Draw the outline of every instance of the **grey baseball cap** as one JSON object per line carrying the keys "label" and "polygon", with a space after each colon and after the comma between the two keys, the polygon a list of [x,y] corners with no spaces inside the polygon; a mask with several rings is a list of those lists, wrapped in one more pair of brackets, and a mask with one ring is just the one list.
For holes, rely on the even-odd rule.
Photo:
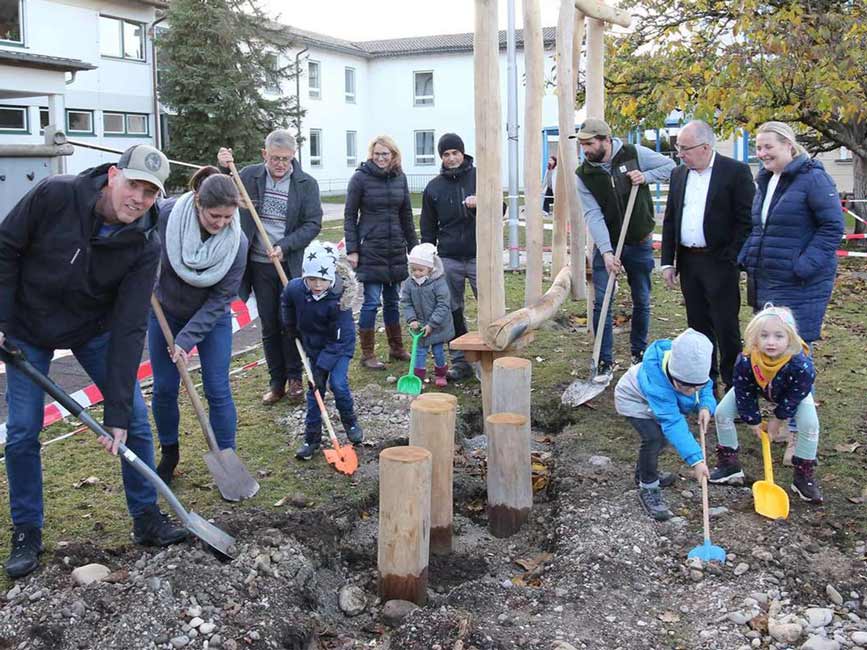
{"label": "grey baseball cap", "polygon": [[603,119],[593,118],[588,118],[581,126],[577,132],[567,137],[571,139],[587,140],[601,136],[611,136],[611,131],[610,127]]}
{"label": "grey baseball cap", "polygon": [[159,150],[149,145],[139,144],[128,148],[121,156],[116,166],[119,169],[123,170],[125,176],[130,179],[148,182],[156,186],[161,192],[165,193],[164,183],[170,173],[170,166],[167,157]]}

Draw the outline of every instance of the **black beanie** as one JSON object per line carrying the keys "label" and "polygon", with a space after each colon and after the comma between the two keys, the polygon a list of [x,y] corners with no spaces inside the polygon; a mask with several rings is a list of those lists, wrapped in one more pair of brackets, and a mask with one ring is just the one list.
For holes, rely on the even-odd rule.
{"label": "black beanie", "polygon": [[438,152],[441,158],[445,151],[455,149],[459,151],[463,154],[465,153],[463,140],[456,133],[444,133],[438,141]]}

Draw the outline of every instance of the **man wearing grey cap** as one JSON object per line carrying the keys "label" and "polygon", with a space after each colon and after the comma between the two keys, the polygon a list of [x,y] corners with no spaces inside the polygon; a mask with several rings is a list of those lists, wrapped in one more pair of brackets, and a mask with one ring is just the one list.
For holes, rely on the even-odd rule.
{"label": "man wearing grey cap", "polygon": [[[595,244],[593,259],[593,279],[595,292],[594,333],[599,325],[601,308],[609,274],[625,270],[631,291],[633,305],[630,344],[633,364],[640,362],[647,343],[650,315],[651,274],[654,267],[652,252],[652,234],[654,227],[654,208],[648,184],[667,181],[675,165],[674,161],[644,146],[627,144],[612,136],[610,126],[601,119],[590,118],[586,120],[577,133],[568,137],[578,139],[584,154],[584,160],[577,170],[577,183],[586,222]],[[611,373],[613,363],[611,310],[605,317],[598,373],[605,374]],[[614,250],[619,237],[631,188],[634,184],[639,187],[620,259],[615,257]]]}
{"label": "man wearing grey cap", "polygon": [[[128,149],[116,164],[105,164],[72,176],[53,176],[42,181],[22,198],[0,225],[0,347],[21,349],[32,365],[47,376],[55,349],[69,349],[104,395],[104,424],[115,440],[99,440],[114,455],[122,441],[147,465],[154,468],[154,447],[147,411],[136,378],[145,336],[150,295],[153,288],[160,252],[155,202],[169,173],[169,162],[161,152],[148,145],[136,145]],[[43,420],[44,391],[9,363],[6,368],[8,416],[5,455],[13,530],[12,551],[4,567],[11,578],[23,577],[38,567],[38,556],[42,552],[43,498],[39,436]],[[128,510],[133,519],[135,543],[163,546],[184,539],[188,533],[158,511],[156,490],[126,463],[121,465]]]}

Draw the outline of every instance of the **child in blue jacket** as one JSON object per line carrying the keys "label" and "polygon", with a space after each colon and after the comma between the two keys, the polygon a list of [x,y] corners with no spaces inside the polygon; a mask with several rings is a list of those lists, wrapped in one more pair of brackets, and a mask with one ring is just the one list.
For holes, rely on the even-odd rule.
{"label": "child in blue jacket", "polygon": [[762,396],[774,405],[773,414],[767,421],[768,437],[775,439],[787,420],[794,419],[796,434],[789,441],[787,453],[795,470],[791,489],[807,502],[822,504],[823,498],[813,471],[816,461],[819,432],[819,423],[815,403],[811,394],[816,374],[809,348],[799,336],[793,314],[789,309],[768,304],[751,321],[745,331],[745,349],[738,358],[734,370],[734,386],[721,401],[715,417],[719,445],[717,449],[718,465],[710,474],[710,482],[743,485],[744,475],[738,460],[738,439],[734,419],[738,415],[760,439],[762,417],[757,399]]}
{"label": "child in blue jacket", "polygon": [[[287,336],[300,339],[310,363],[316,386],[323,397],[327,386],[331,388],[340,417],[348,438],[354,445],[363,441],[363,432],[356,419],[353,400],[348,381],[348,367],[355,350],[355,329],[351,305],[359,293],[353,271],[343,259],[338,260],[336,245],[315,240],[305,249],[301,277],[291,280],[284,289],[281,298],[281,316]],[[318,404],[312,390],[308,390],[304,442],[295,455],[299,460],[309,460],[320,449],[322,420]]]}
{"label": "child in blue jacket", "polygon": [[641,440],[635,474],[640,503],[652,518],[659,521],[665,521],[673,516],[662,495],[661,488],[672,484],[676,478],[668,473],[659,474],[657,468],[659,454],[669,441],[683,460],[690,465],[697,480],[708,476],[708,470],[700,447],[689,430],[686,415],[697,412],[699,425],[706,428],[716,407],[711,380],[709,376],[713,346],[706,336],[692,329],[688,329],[673,340],[655,340],[645,351],[642,362],[631,367],[618,381],[615,391],[615,408],[638,431]]}

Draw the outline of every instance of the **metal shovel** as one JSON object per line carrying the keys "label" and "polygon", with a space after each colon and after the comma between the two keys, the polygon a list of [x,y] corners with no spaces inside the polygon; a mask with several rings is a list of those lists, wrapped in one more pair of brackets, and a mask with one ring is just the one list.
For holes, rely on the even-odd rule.
{"label": "metal shovel", "polygon": [[[702,501],[703,515],[704,541],[702,545],[694,547],[688,554],[688,558],[698,558],[704,562],[715,562],[724,563],[726,559],[726,553],[724,549],[711,543],[710,533],[709,514],[708,481],[706,476],[702,476]],[[706,430],[704,426],[700,426],[700,435],[701,441],[702,457],[706,459],[705,450],[705,436]]]}
{"label": "metal shovel", "polygon": [[754,508],[757,513],[770,519],[784,519],[788,517],[789,511],[789,497],[785,490],[774,483],[771,450],[767,431],[762,427],[761,432],[761,440],[765,480],[757,481],[752,486],[754,501]]}
{"label": "metal shovel", "polygon": [[422,391],[423,386],[421,378],[414,374],[418,342],[423,334],[423,329],[418,332],[410,331],[412,338],[412,345],[410,357],[409,373],[399,378],[397,385],[397,389],[399,393],[411,395],[419,395]]}
{"label": "metal shovel", "polygon": [[[591,371],[591,376],[589,381],[576,380],[569,385],[561,396],[561,402],[566,405],[578,406],[601,394],[609,385],[613,376],[613,372],[609,372],[599,375],[598,366],[607,315],[616,278],[615,273],[609,273],[607,285],[601,308],[599,322],[596,328]],[[638,189],[638,185],[632,185],[615,253],[615,259],[620,259],[635,202]],[[587,316],[592,318],[592,313]]]}
{"label": "metal shovel", "polygon": [[[254,496],[259,490],[259,484],[251,475],[233,449],[219,449],[212,427],[190,376],[184,358],[179,358],[176,365],[203,431],[209,451],[205,453],[204,460],[221,495],[226,501],[238,501]],[[175,347],[174,338],[158,299],[152,294],[151,299],[152,307],[170,351]]]}
{"label": "metal shovel", "polygon": [[[146,480],[152,484],[173,510],[186,528],[197,537],[224,556],[233,558],[235,539],[196,513],[186,510],[171,490],[153,470],[148,466],[131,450],[121,443],[118,448],[123,459]],[[99,436],[113,440],[113,436],[109,433],[74,399],[52,380],[29,363],[21,350],[12,350],[8,345],[0,347],[0,358],[14,366]]]}

